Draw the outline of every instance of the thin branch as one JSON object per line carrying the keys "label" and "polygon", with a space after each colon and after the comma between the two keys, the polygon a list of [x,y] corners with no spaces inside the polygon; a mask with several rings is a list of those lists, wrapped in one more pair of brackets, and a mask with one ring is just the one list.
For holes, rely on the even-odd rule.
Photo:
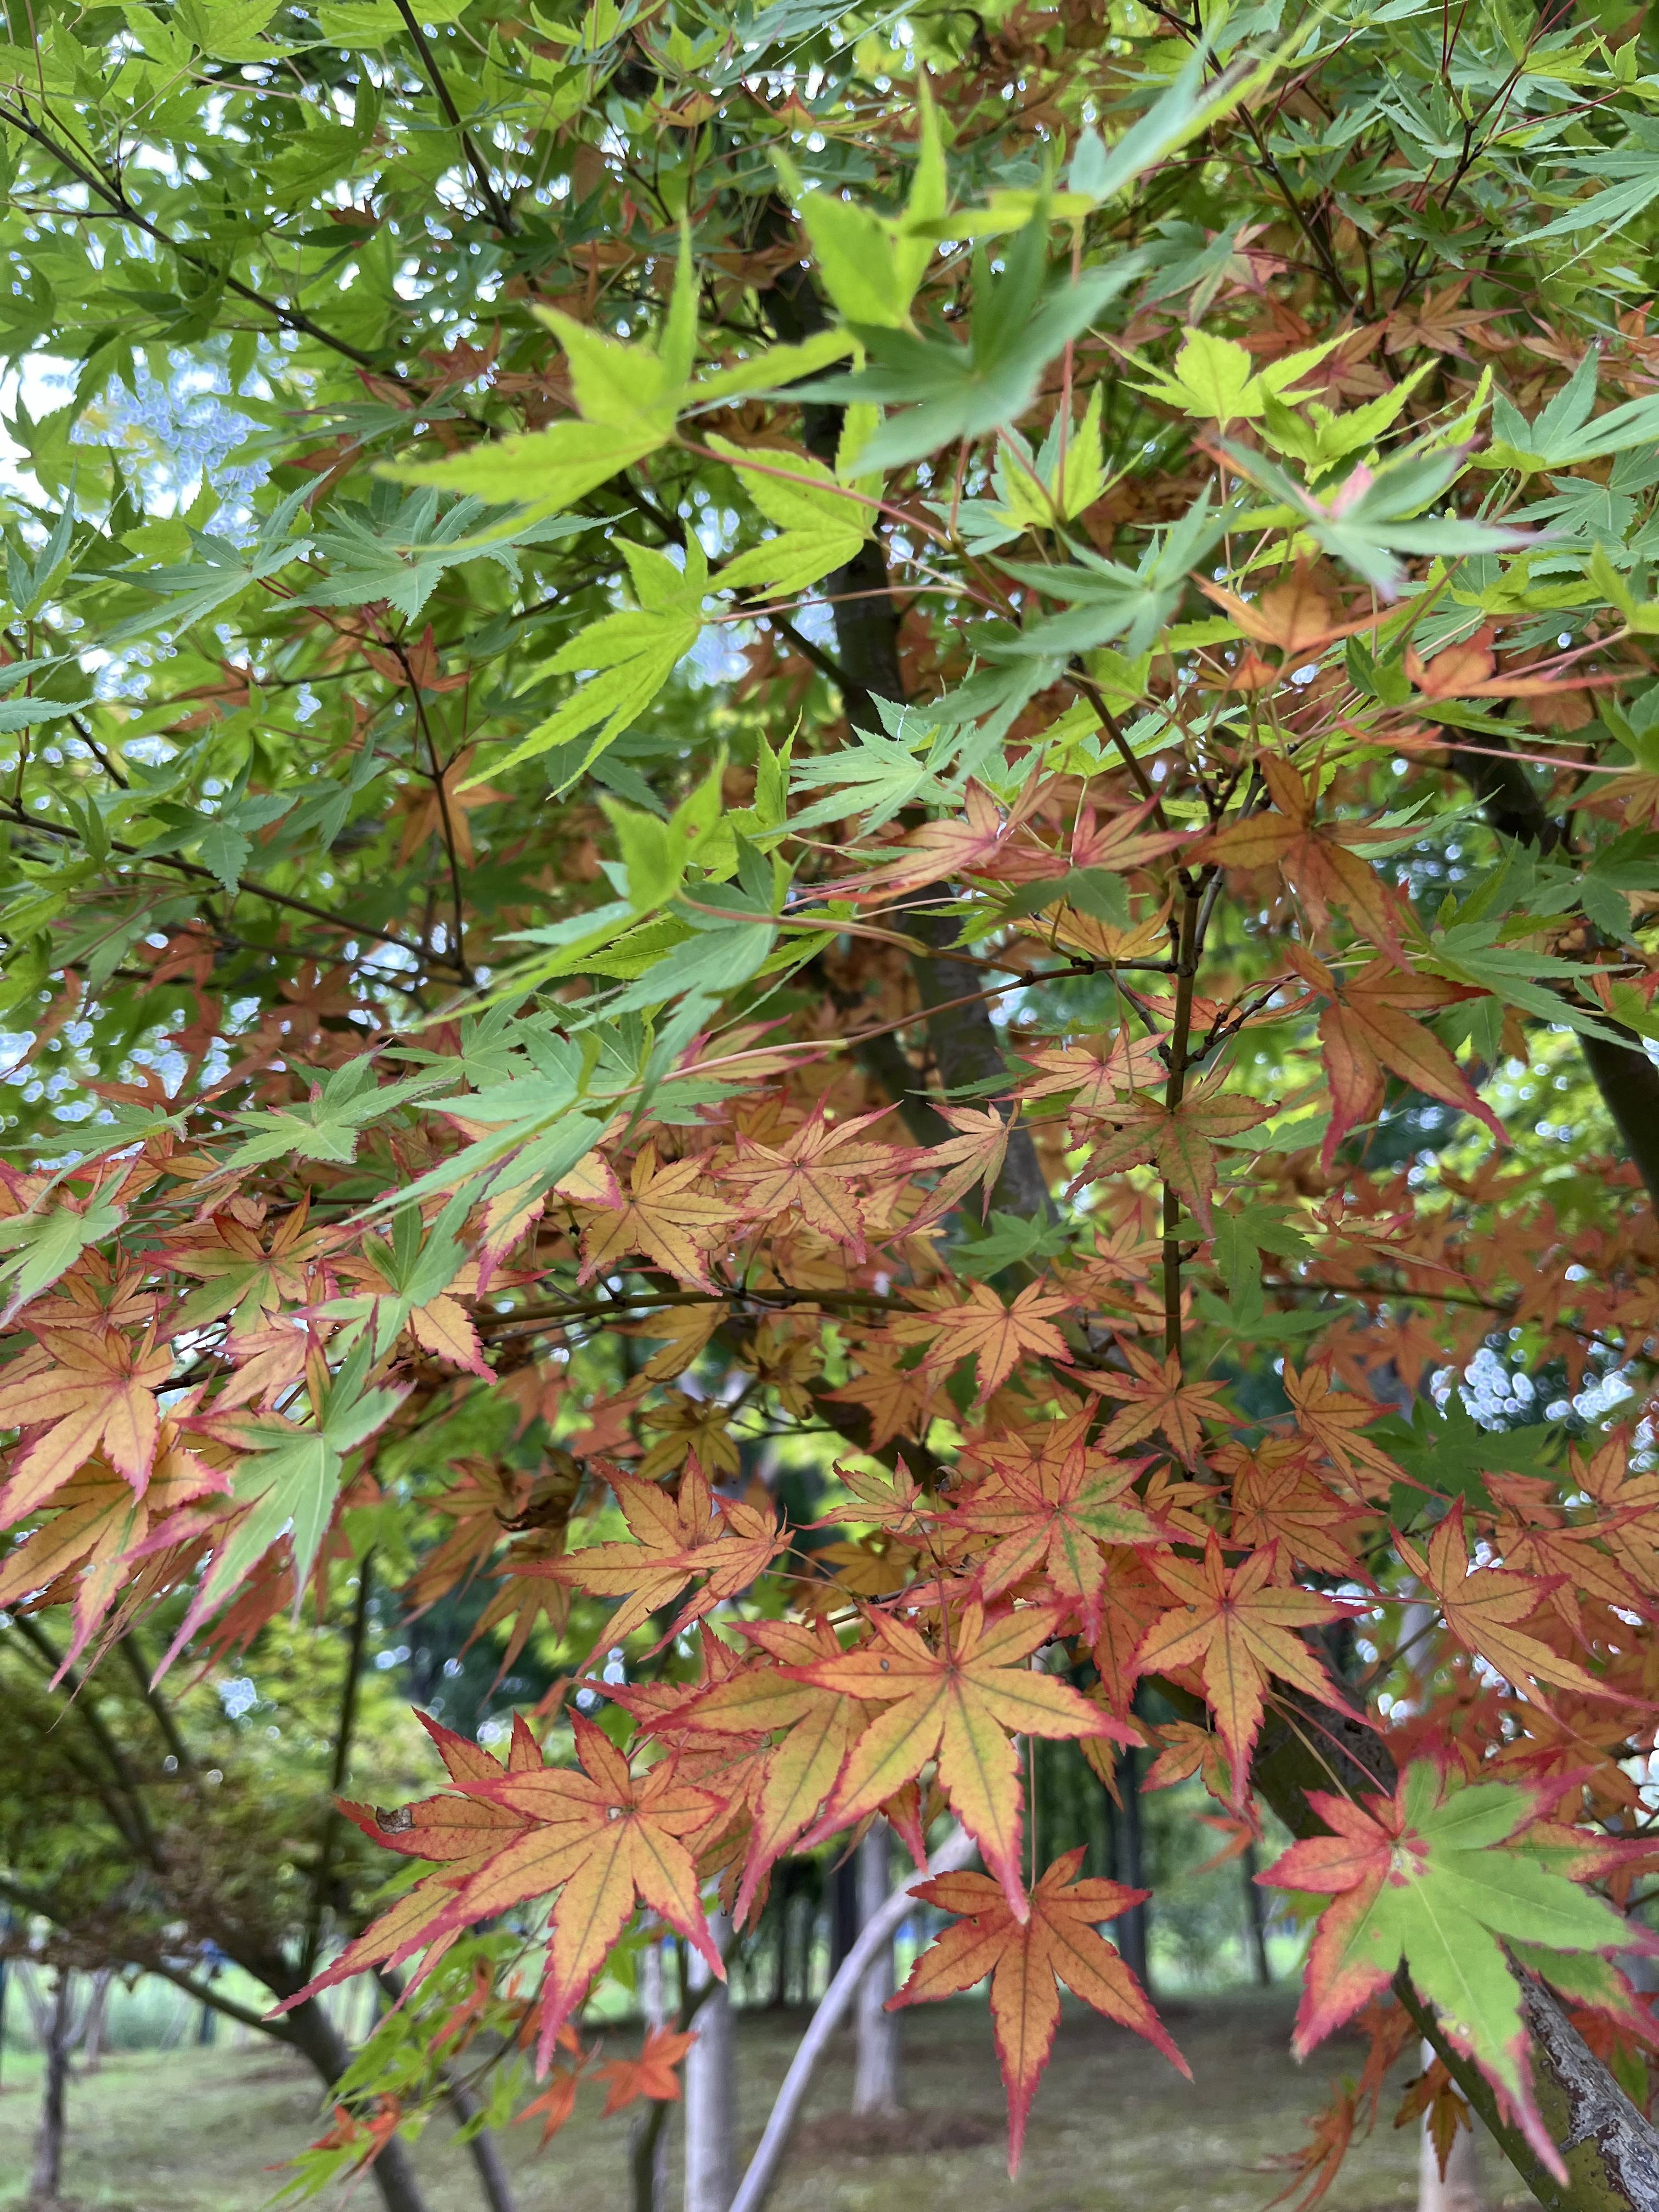
{"label": "thin branch", "polygon": [[459,138],[494,222],[504,234],[514,235],[516,227],[512,212],[502,199],[488,166],[466,127],[445,82],[436,59],[415,15],[406,0],[394,2],[421,58],[433,90]]}
{"label": "thin branch", "polygon": [[137,1687],[150,1712],[181,1773],[194,1776],[198,1765],[178,1725],[177,1719],[153,1678],[153,1671],[137,1641],[137,1632],[131,1629],[118,1639],[118,1648],[134,1678]]}
{"label": "thin branch", "polygon": [[[31,119],[26,109],[0,100],[0,118],[27,136],[118,216],[195,270],[207,276],[219,275],[210,264],[136,209],[119,185],[112,182],[99,167],[77,159]],[[228,290],[272,316],[284,328],[312,337],[361,367],[373,368],[376,358],[318,325],[306,313],[268,296],[228,273],[219,278]]]}
{"label": "thin branch", "polygon": [[146,1857],[159,1869],[164,1865],[164,1854],[150,1822],[139,1784],[118,1742],[99,1714],[83,1676],[75,1668],[64,1662],[43,1630],[27,1614],[13,1614],[10,1626],[51,1668],[55,1682],[67,1686],[66,1710],[73,1711],[98,1746],[131,1812],[132,1828]]}
{"label": "thin branch", "polygon": [[[376,927],[329,911],[295,895],[279,891],[257,878],[243,878],[239,890],[304,915],[342,933],[392,945],[428,965],[431,962],[420,947],[392,931]],[[0,809],[22,827],[72,842],[82,842],[76,829],[33,816],[15,799],[0,800]],[[148,855],[150,864],[173,869],[196,880],[217,884],[218,879],[209,867],[169,855]],[[111,841],[110,850],[125,857],[138,858],[138,848],[119,841]]]}
{"label": "thin branch", "polygon": [[346,1661],[331,1767],[328,1812],[313,1880],[301,1957],[301,1980],[307,1983],[314,1972],[328,1891],[342,1826],[337,1802],[346,1780],[356,1717],[369,1605],[372,1593],[374,1554],[371,1548],[360,1562],[357,1591],[351,1618]]}
{"label": "thin branch", "polygon": [[[1165,1111],[1173,1115],[1182,1104],[1188,1067],[1194,980],[1197,964],[1197,927],[1202,896],[1202,888],[1194,883],[1184,890],[1177,939],[1176,1007],[1169,1048],[1169,1073],[1165,1091]],[[1182,1260],[1178,1226],[1182,1209],[1178,1194],[1166,1176],[1162,1195],[1163,1273],[1165,1357],[1179,1359],[1182,1353]]]}

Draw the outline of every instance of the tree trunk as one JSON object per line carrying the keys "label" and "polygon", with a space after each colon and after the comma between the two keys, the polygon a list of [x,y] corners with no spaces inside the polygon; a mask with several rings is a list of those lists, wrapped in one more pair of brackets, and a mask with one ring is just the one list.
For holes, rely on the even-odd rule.
{"label": "tree trunk", "polygon": [[[1439,2036],[1437,2024],[1404,1982],[1401,1997],[1528,2188],[1554,2212],[1659,2212],[1659,2134],[1623,2094],[1608,2068],[1592,2056],[1549,1992],[1523,1981],[1545,2120],[1563,2145],[1571,2182],[1565,2191],[1547,2176],[1522,2137],[1500,2118],[1490,2087]],[[871,538],[851,568],[830,581],[846,709],[855,727],[877,728],[874,698],[901,699],[896,617],[878,538]],[[1394,1787],[1393,1756],[1369,1729],[1349,1729],[1322,1709],[1311,1721],[1310,1741],[1325,1743],[1328,1756],[1317,1762],[1279,1729],[1265,1731],[1251,1779],[1293,1835],[1323,1832],[1306,1792],[1333,1787],[1333,1766],[1350,1769],[1355,1787]],[[1659,1206],[1659,1068],[1633,1036],[1629,1049],[1583,1039],[1588,1066],[1656,1205]],[[1520,763],[1461,750],[1449,730],[1450,757],[1481,797],[1488,821],[1502,832],[1547,852],[1560,840],[1559,826],[1548,821]],[[928,1030],[944,1085],[973,1081],[990,1050],[1000,1070],[1005,1061],[984,1006],[935,1013]],[[794,342],[825,326],[829,318],[803,264],[793,259],[781,270],[764,301],[778,335]],[[1012,1211],[1037,1212],[1047,1201],[1026,1161],[1029,1133],[1015,1130],[997,1202]],[[1120,1880],[1139,1875],[1139,1802],[1130,1789],[1118,1827]],[[842,428],[839,410],[807,408],[803,424],[808,447],[827,459]],[[1145,1907],[1120,1920],[1116,1936],[1126,1960],[1144,1966],[1146,1946]],[[915,964],[925,1005],[937,1005],[938,964],[918,958]],[[913,1135],[931,1109],[926,1101],[908,1100]],[[779,239],[792,235],[788,213],[779,204],[775,219]],[[747,2180],[740,2212],[752,2212]]]}
{"label": "tree trunk", "polygon": [[[1446,2040],[1437,2019],[1402,1972],[1395,1978],[1395,1992],[1526,2186],[1552,2212],[1653,2212],[1659,2204],[1659,2131],[1631,2101],[1605,2063],[1591,2054],[1553,1993],[1528,1976],[1520,1975],[1523,2016],[1531,2040],[1537,2103],[1547,2130],[1560,2149],[1570,2179],[1565,2188],[1547,2173],[1522,2134],[1499,2113],[1492,2090],[1477,2069]],[[1339,1789],[1346,1795],[1393,1791],[1398,1772],[1389,1744],[1369,1727],[1286,1690],[1264,1727],[1251,1772],[1255,1788],[1294,1837],[1327,1832],[1307,1798],[1309,1790]],[[1184,1693],[1166,1682],[1164,1691],[1182,1708]]]}
{"label": "tree trunk", "polygon": [[[855,2004],[855,2057],[853,2111],[858,2116],[890,2116],[903,2110],[900,2017],[884,2008],[895,1988],[894,1958],[896,1929],[877,1954],[860,1983]],[[877,1820],[862,1839],[856,1856],[860,1925],[867,1926],[880,1912],[890,1894],[890,1831],[885,1822]]]}
{"label": "tree trunk", "polygon": [[1247,1919],[1252,1961],[1257,1984],[1263,1988],[1271,1987],[1273,1976],[1267,1941],[1267,1918],[1265,1901],[1256,1880],[1260,1869],[1259,1855],[1253,1841],[1246,1843],[1241,1858]]}
{"label": "tree trunk", "polygon": [[[735,2119],[733,2024],[729,1992],[722,1986],[701,2003],[696,2017],[696,2040],[687,2055],[684,2066],[685,2150],[684,2212],[730,2212],[735,2185]],[[705,1962],[688,1948],[688,1970],[692,1989],[704,1989],[711,1976]],[[724,1913],[709,1914],[709,1925],[715,1948],[723,1951],[730,1937],[729,1917]]]}
{"label": "tree trunk", "polygon": [[[325,2085],[331,2087],[347,2069],[350,2055],[341,2036],[319,2003],[314,1998],[297,2007],[286,2017],[294,2044],[310,2062]],[[395,2136],[386,2143],[370,2170],[386,2212],[428,2212],[407,2144]]]}
{"label": "tree trunk", "polygon": [[52,1998],[46,2014],[43,2042],[45,2065],[41,2112],[27,2201],[32,2207],[52,2208],[59,2202],[66,2128],[66,2091],[74,2044],[72,1975],[64,1968],[57,1972]]}
{"label": "tree trunk", "polygon": [[[866,1925],[841,1972],[832,1978],[796,2051],[729,2212],[763,2212],[819,2063],[853,2000],[866,1965],[890,1939],[913,1905],[911,1893],[927,1876],[913,1871]],[[934,1876],[967,1866],[975,1855],[975,1845],[963,1828],[956,1826],[930,1859],[928,1874]]]}
{"label": "tree trunk", "polygon": [[[1420,2140],[1418,2212],[1486,2212],[1486,2198],[1481,2178],[1480,2154],[1473,2126],[1459,2129],[1454,2137],[1443,2177],[1437,2148],[1425,2116]],[[1433,2063],[1437,2055],[1431,2045],[1424,2043],[1421,2056],[1425,2069]]]}
{"label": "tree trunk", "polygon": [[[855,1856],[848,1854],[832,1867],[828,1885],[829,1926],[829,1970],[831,1976],[839,1971],[859,1934],[860,1920],[858,1873]],[[810,2002],[810,1957],[809,1954],[806,1994]]]}
{"label": "tree trunk", "polygon": [[[667,2212],[667,2134],[657,2108],[647,2106],[637,2113],[630,2129],[630,2171],[633,2176],[634,2212]],[[641,1957],[640,1992],[644,2026],[647,2034],[665,2026],[667,2016],[661,1942],[650,1942]]]}
{"label": "tree trunk", "polygon": [[[1122,1802],[1114,1823],[1115,1848],[1115,1878],[1124,1886],[1138,1889],[1145,1887],[1142,1820],[1139,1797],[1140,1759],[1136,1748],[1127,1748],[1121,1763]],[[1148,1904],[1132,1906],[1114,1925],[1113,1938],[1126,1963],[1150,1992],[1148,1961]]]}

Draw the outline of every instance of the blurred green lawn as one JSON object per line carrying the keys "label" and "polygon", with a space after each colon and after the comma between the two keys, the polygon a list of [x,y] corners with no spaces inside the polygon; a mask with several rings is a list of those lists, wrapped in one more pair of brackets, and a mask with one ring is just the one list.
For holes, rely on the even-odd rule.
{"label": "blurred green lawn", "polygon": [[[1283,2179],[1266,2161],[1304,2141],[1304,2123],[1338,2074],[1358,2069],[1358,2047],[1333,2042],[1302,2069],[1287,2056],[1292,1996],[1279,1991],[1177,2000],[1163,2009],[1196,2076],[1189,2087],[1131,2034],[1069,2009],[1032,2116],[1020,2181],[1006,2179],[1000,2093],[984,2005],[968,2000],[906,2015],[907,2095],[914,2117],[872,2141],[849,2118],[851,2040],[844,2036],[817,2082],[805,2126],[773,2200],[773,2212],[1258,2212]],[[257,2212],[282,2186],[283,2160],[318,2130],[315,2084],[303,2067],[274,2047],[111,2053],[94,2078],[73,2083],[64,2202],[100,2212]],[[506,2147],[524,2212],[626,2212],[625,2114],[604,2122],[590,2090],[572,2124],[538,2155],[534,2125],[511,2131]],[[1328,2203],[1332,2212],[1377,2212],[1415,2201],[1416,2133],[1393,2130],[1389,2101],[1375,2134],[1356,2145]],[[746,2148],[753,2144],[805,2015],[739,2014],[741,2120]],[[39,2059],[8,2051],[0,2094],[0,2207],[22,2203],[38,2096]],[[474,2212],[482,2202],[465,2159],[440,2120],[415,2149],[432,2212]],[[322,2202],[374,2212],[378,2195],[367,2179]],[[1486,2170],[1497,2194],[1519,2203],[1525,2196],[1490,2149]],[[611,2039],[613,2054],[635,2046],[629,2034]],[[668,2203],[680,2201],[676,2169]]]}

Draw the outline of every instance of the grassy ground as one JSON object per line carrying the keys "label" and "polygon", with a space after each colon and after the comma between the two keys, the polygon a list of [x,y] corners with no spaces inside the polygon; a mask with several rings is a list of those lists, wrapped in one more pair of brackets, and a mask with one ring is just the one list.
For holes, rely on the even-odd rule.
{"label": "grassy ground", "polygon": [[[1088,2015],[1067,2016],[1035,2107],[1020,2181],[1006,2179],[1001,2099],[983,2007],[965,2002],[907,2016],[908,2100],[915,2118],[862,2137],[848,2118],[850,2053],[845,2040],[819,2078],[805,2124],[773,2201],[772,2212],[1256,2212],[1279,2186],[1267,2160],[1302,2143],[1304,2120],[1352,2055],[1334,2043],[1304,2069],[1286,2057],[1291,2002],[1275,1992],[1176,2003],[1164,2011],[1197,2078],[1190,2087],[1136,2039]],[[112,2055],[94,2079],[72,2086],[66,2201],[95,2212],[256,2212],[280,2187],[282,2161],[315,2131],[316,2091],[302,2068],[270,2047]],[[528,2127],[506,2145],[526,2212],[627,2212],[623,2155],[628,2116],[601,2122],[592,2094],[543,2156]],[[1391,2130],[1387,2112],[1375,2136],[1355,2147],[1329,2203],[1331,2212],[1377,2212],[1415,2199],[1415,2134]],[[740,2016],[741,2115],[746,2148],[753,2144],[802,2022],[795,2016]],[[0,2101],[0,2208],[21,2203],[35,2112],[38,2063],[9,2051]],[[432,2212],[475,2212],[481,2202],[467,2165],[437,2124],[416,2149]],[[1521,2202],[1501,2161],[1487,2150],[1494,2194]],[[365,2181],[350,2196],[353,2212],[374,2212],[375,2191]]]}

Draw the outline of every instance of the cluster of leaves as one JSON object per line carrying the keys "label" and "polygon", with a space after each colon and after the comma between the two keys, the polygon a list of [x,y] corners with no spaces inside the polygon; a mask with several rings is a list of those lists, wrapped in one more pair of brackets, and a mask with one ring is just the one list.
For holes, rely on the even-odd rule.
{"label": "cluster of leaves", "polygon": [[[1648,1944],[1626,1908],[1648,1864],[1659,1495],[1649,1447],[1659,1138],[1659,689],[1651,669],[1659,363],[1639,270],[1655,198],[1651,30],[1510,3],[1245,7],[1201,25],[1132,4],[918,11],[901,34],[856,9],[591,5],[584,15],[195,0],[174,9],[46,9],[0,58],[0,125],[11,168],[6,350],[73,363],[71,396],[9,424],[29,473],[8,504],[0,920],[15,1051],[1,1198],[3,1607],[65,1618],[62,1666],[97,1668],[140,1633],[210,1667],[248,1650],[374,1552],[404,1574],[409,1614],[463,1601],[503,1677],[530,1651],[560,1673],[505,1757],[434,1727],[449,1784],[416,1804],[352,1814],[373,1840],[428,1867],[313,1984],[475,1959],[504,2051],[533,2053],[550,2124],[580,2068],[561,2045],[642,1910],[720,1966],[708,1901],[752,1922],[781,1856],[889,1820],[919,1863],[949,1813],[985,1862],[929,1893],[953,1920],[898,2002],[989,1983],[1018,2145],[1066,1986],[1180,2060],[1101,1924],[1135,1894],[1031,1859],[1020,1741],[1077,1740],[1107,1789],[1128,1745],[1207,1784],[1241,1844],[1268,1802],[1301,1838],[1273,1876],[1315,1912],[1302,2041],[1364,2008],[1379,2065],[1425,2026],[1460,2095],[1559,2177],[1522,2030],[1525,1990],[1552,1989],[1644,2103],[1652,2021],[1610,1956]],[[407,2039],[352,2087],[316,2178],[386,2142],[412,2107]],[[1492,1350],[1551,1380],[1530,1427],[1470,1419],[1455,1375]],[[240,418],[242,477],[189,477],[182,427],[204,383]],[[663,2095],[665,2043],[631,2088]]]}

